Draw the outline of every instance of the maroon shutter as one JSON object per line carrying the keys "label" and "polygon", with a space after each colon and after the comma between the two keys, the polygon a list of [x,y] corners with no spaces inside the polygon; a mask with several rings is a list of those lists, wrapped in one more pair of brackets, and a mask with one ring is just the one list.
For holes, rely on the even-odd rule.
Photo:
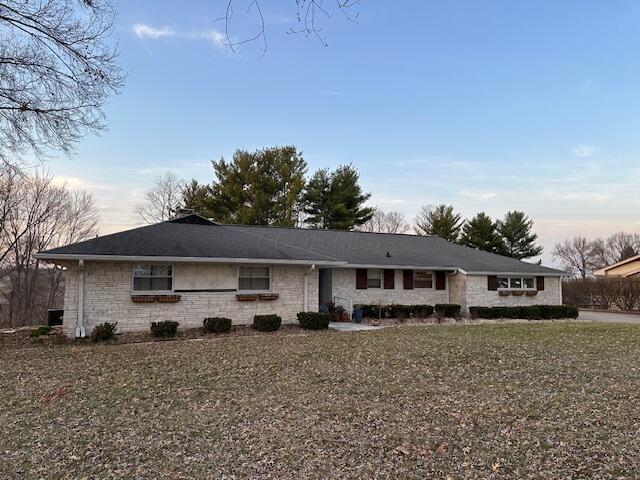
{"label": "maroon shutter", "polygon": [[406,290],[410,290],[414,288],[414,277],[413,270],[403,270],[403,288]]}
{"label": "maroon shutter", "polygon": [[367,269],[356,269],[356,289],[367,289]]}
{"label": "maroon shutter", "polygon": [[384,270],[384,289],[394,289],[395,287],[394,282],[395,270],[390,270],[386,269],[388,270]]}
{"label": "maroon shutter", "polygon": [[498,285],[497,276],[493,275],[491,275],[487,277],[488,283],[488,290],[496,291],[498,289]]}
{"label": "maroon shutter", "polygon": [[446,272],[442,271],[436,271],[435,274],[435,286],[436,290],[445,290],[446,288]]}
{"label": "maroon shutter", "polygon": [[544,291],[545,287],[545,277],[543,276],[540,276],[536,277],[536,289],[539,291]]}

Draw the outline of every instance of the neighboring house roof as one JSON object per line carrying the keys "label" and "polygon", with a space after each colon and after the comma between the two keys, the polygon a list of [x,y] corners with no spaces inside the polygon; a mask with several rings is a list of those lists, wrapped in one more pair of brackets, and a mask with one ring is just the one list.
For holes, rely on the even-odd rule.
{"label": "neighboring house roof", "polygon": [[562,271],[450,243],[439,237],[402,234],[392,234],[236,225],[218,225],[194,214],[177,219],[109,235],[42,252],[39,258],[61,260],[66,258],[105,259],[124,260],[126,256],[147,259],[184,259],[188,261],[245,261],[258,260],[291,263],[314,263],[320,265],[401,268],[426,268],[448,270],[460,269],[467,273],[563,275]]}
{"label": "neighboring house roof", "polygon": [[620,275],[625,277],[630,276],[637,274],[640,267],[640,255],[637,255],[618,262],[595,271],[594,270],[594,275],[599,276],[605,276],[610,275],[614,272],[609,271],[622,267],[631,263],[638,262],[638,268],[624,269],[620,269],[621,271]]}

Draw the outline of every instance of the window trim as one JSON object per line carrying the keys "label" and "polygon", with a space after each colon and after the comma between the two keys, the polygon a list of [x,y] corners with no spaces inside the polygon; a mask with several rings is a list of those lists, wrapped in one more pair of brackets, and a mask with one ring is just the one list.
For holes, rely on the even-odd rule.
{"label": "window trim", "polygon": [[[435,276],[434,271],[428,270],[414,270],[413,273],[413,287],[414,289],[425,290],[434,290],[435,288]],[[431,287],[420,287],[416,286],[416,273],[418,273],[419,272],[426,272],[431,274]]]}
{"label": "window trim", "polygon": [[[384,276],[383,269],[366,269],[367,271],[367,289],[375,289],[373,290],[383,289],[384,283]],[[380,282],[379,286],[374,287],[369,285],[369,272],[373,272],[371,271],[377,271],[379,275],[378,278]]]}
{"label": "window trim", "polygon": [[[537,290],[537,281],[535,276],[531,276],[503,275],[497,275],[497,291],[532,291]],[[511,278],[516,279],[520,279],[522,287],[511,287]],[[505,278],[508,280],[508,287],[499,287],[500,280]],[[525,287],[525,279],[533,279],[533,286],[529,288],[530,287]]]}
{"label": "window trim", "polygon": [[[163,294],[171,294],[175,293],[175,264],[171,263],[159,262],[147,262],[143,263],[133,263],[131,271],[131,286],[130,291],[131,295]],[[136,278],[135,273],[136,267],[143,265],[147,265],[154,266],[152,265],[171,266],[171,290],[137,290],[134,288],[135,278]],[[151,276],[145,276],[143,277],[137,277],[140,278],[154,278]],[[166,276],[157,277],[160,278],[170,278]]]}
{"label": "window trim", "polygon": [[[243,294],[250,294],[271,293],[273,288],[272,265],[250,264],[245,265],[238,265],[236,269],[236,282],[237,292]],[[255,290],[248,290],[240,289],[240,269],[243,268],[253,268],[251,267],[268,268],[269,276],[269,289]]]}

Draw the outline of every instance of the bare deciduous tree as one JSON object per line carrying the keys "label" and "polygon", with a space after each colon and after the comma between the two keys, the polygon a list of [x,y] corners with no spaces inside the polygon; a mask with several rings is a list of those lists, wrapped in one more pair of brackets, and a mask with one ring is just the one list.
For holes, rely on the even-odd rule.
{"label": "bare deciduous tree", "polygon": [[405,233],[410,231],[411,227],[407,222],[404,215],[402,213],[395,211],[386,212],[376,207],[372,218],[361,227],[361,230],[367,232],[390,233]]}
{"label": "bare deciduous tree", "polygon": [[560,260],[565,270],[584,279],[592,273],[595,269],[599,267],[597,257],[594,253],[594,244],[586,238],[581,236],[576,236],[555,245],[552,255],[554,258]]}
{"label": "bare deciduous tree", "polygon": [[[262,43],[263,55],[267,49],[267,41],[265,20],[259,0],[227,0],[225,11],[223,16],[217,20],[223,21],[225,26],[226,44],[235,52],[242,44],[258,41]],[[359,6],[362,0],[334,0],[325,2],[321,0],[295,0],[295,18],[298,25],[289,29],[287,33],[292,34],[302,34],[308,37],[312,36],[318,39],[323,45],[327,46],[326,40],[322,33],[322,19],[330,19],[334,13],[338,13],[350,22],[356,22],[359,16]],[[236,39],[232,32],[232,23],[235,18],[236,10],[244,11],[246,15],[253,16],[257,25],[253,32],[248,34],[242,38]]]}
{"label": "bare deciduous tree", "polygon": [[184,181],[180,180],[174,173],[169,172],[157,178],[155,182],[150,189],[145,192],[144,197],[144,201],[135,207],[135,213],[142,222],[150,224],[161,222],[170,219],[182,203],[182,193],[184,186]]}
{"label": "bare deciduous tree", "polygon": [[77,142],[87,132],[96,132],[104,127],[103,105],[109,95],[116,93],[122,85],[123,78],[116,64],[116,51],[106,43],[113,26],[115,11],[110,0],[42,0],[36,1],[0,0],[0,162],[13,162],[16,156],[29,150],[39,156],[52,149],[70,153]]}
{"label": "bare deciduous tree", "polygon": [[16,182],[15,190],[20,196],[20,202],[12,204],[8,210],[0,234],[0,270],[3,281],[3,288],[1,293],[8,303],[3,319],[13,326],[42,322],[44,312],[49,308],[60,291],[61,272],[50,267],[45,269],[39,260],[34,257],[36,252],[67,243],[85,239],[97,233],[97,217],[91,196],[85,193],[70,193],[66,188],[53,185],[51,176],[47,175],[28,176],[23,174]]}

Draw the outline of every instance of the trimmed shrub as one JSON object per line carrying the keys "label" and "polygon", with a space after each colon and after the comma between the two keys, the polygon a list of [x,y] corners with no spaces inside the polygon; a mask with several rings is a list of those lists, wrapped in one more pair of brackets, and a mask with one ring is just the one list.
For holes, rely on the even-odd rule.
{"label": "trimmed shrub", "polygon": [[30,337],[33,338],[37,338],[41,336],[47,335],[51,332],[52,328],[51,326],[40,326],[30,331]]}
{"label": "trimmed shrub", "polygon": [[354,307],[363,309],[363,317],[373,319],[384,318],[382,319],[401,318],[424,318],[432,316],[435,308],[430,305],[424,305],[420,304],[412,305],[403,305],[397,304],[380,306],[375,304],[371,304],[367,305],[357,305]]}
{"label": "trimmed shrub", "polygon": [[161,321],[159,322],[152,322],[151,327],[151,332],[152,336],[160,338],[168,338],[175,337],[177,333],[179,322],[173,321]]}
{"label": "trimmed shrub", "polygon": [[203,319],[203,331],[206,333],[226,333],[231,330],[232,320],[228,318],[220,317],[211,317]]}
{"label": "trimmed shrub", "polygon": [[114,338],[117,327],[117,322],[112,323],[104,322],[104,323],[97,325],[94,329],[91,335],[91,340],[94,342],[108,341]]}
{"label": "trimmed shrub", "polygon": [[302,329],[309,330],[320,330],[327,329],[329,325],[330,321],[330,314],[326,313],[310,312],[299,312],[297,315],[298,322],[299,322]]}
{"label": "trimmed shrub", "polygon": [[260,331],[267,332],[275,331],[279,329],[281,325],[281,317],[272,313],[271,315],[255,315],[252,327],[256,330]]}
{"label": "trimmed shrub", "polygon": [[410,305],[411,313],[411,317],[424,318],[429,317],[433,315],[434,311],[434,307],[431,305],[423,305],[417,304],[419,305]]}
{"label": "trimmed shrub", "polygon": [[566,318],[573,318],[573,319],[577,318],[579,314],[579,310],[578,307],[570,305],[564,305],[562,306],[563,310],[563,317]]}
{"label": "trimmed shrub", "polygon": [[475,306],[469,308],[470,316],[475,319],[479,318],[484,319],[499,319],[503,318],[514,319],[527,319],[531,320],[548,319],[553,319],[576,318],[578,314],[577,307],[562,305],[530,305],[532,306],[496,307],[479,307]]}
{"label": "trimmed shrub", "polygon": [[454,318],[459,316],[461,308],[460,304],[436,304],[434,308],[437,316],[448,318]]}

